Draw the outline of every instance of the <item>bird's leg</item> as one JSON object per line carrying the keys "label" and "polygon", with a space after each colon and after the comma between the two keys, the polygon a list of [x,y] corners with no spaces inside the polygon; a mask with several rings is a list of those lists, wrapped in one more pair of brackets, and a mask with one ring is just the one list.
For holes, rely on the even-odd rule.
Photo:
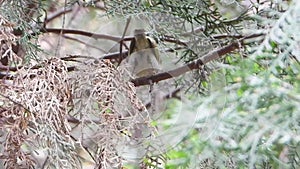
{"label": "bird's leg", "polygon": [[151,110],[152,116],[155,112],[155,92],[153,88],[154,88],[154,82],[153,84],[152,80],[150,80],[150,86],[149,84],[150,87],[149,92],[150,96]]}
{"label": "bird's leg", "polygon": [[149,93],[152,93],[153,89],[153,81],[151,80],[149,80],[149,84],[150,88],[149,89]]}

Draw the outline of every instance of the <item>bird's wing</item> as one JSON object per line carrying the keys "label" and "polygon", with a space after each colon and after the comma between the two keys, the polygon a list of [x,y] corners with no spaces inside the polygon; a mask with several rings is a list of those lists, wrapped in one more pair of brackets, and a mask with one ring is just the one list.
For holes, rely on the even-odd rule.
{"label": "bird's wing", "polygon": [[161,63],[160,56],[157,46],[157,43],[153,38],[147,37],[148,42],[149,46],[149,48],[151,48],[155,56],[157,61],[160,63]]}
{"label": "bird's wing", "polygon": [[157,47],[157,43],[154,39],[147,36],[146,38],[147,38],[149,46],[149,48],[153,48]]}
{"label": "bird's wing", "polygon": [[134,37],[131,41],[128,55],[130,55],[135,52],[135,44],[136,42]]}

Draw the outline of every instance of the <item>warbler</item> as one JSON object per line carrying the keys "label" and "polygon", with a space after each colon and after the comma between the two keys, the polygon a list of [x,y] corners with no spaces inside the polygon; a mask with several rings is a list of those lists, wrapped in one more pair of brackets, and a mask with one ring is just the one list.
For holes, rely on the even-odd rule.
{"label": "warbler", "polygon": [[129,53],[129,62],[132,66],[132,71],[135,76],[140,77],[145,76],[149,76],[157,73],[160,69],[160,62],[161,64],[160,56],[156,41],[152,38],[148,36],[146,36],[145,31],[144,29],[135,29],[134,32],[134,37],[131,42],[130,44]]}

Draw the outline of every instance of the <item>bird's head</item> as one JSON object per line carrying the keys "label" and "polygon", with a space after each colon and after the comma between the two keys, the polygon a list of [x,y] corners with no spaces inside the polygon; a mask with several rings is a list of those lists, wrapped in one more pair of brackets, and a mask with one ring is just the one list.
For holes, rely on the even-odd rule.
{"label": "bird's head", "polygon": [[145,30],[143,29],[135,29],[134,31],[134,35],[136,38],[141,37],[145,37],[146,35],[145,34]]}

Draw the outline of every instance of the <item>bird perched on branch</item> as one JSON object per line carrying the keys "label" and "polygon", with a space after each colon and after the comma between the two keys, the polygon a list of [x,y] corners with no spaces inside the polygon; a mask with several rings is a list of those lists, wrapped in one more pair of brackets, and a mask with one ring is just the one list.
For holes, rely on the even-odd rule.
{"label": "bird perched on branch", "polygon": [[161,63],[159,51],[158,50],[156,41],[150,37],[146,36],[145,31],[144,29],[137,29],[135,30],[134,31],[134,37],[131,42],[130,44],[129,55],[129,63],[131,64],[132,68],[132,72],[136,77],[149,76],[155,74],[160,70],[160,63]]}
{"label": "bird perched on branch", "polygon": [[[160,66],[161,62],[160,55],[157,45],[156,41],[150,37],[146,36],[145,31],[144,29],[138,29],[134,30],[134,37],[131,42],[129,51],[129,55],[128,60],[129,60],[130,68],[129,68],[132,72],[133,76],[140,77],[149,76],[153,75],[157,73],[161,70]],[[154,113],[160,110],[156,110],[156,107],[158,107],[156,103],[158,94],[157,91],[159,90],[154,90],[154,84],[150,81],[149,89],[151,104],[152,112]]]}

